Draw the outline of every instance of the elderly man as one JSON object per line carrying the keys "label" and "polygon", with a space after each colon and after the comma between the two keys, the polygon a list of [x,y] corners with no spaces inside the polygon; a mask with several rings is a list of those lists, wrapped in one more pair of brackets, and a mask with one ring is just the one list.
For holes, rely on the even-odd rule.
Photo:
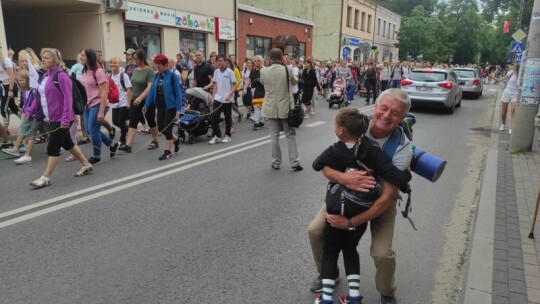
{"label": "elderly man", "polygon": [[[395,281],[394,276],[396,264],[392,243],[396,212],[396,202],[399,188],[391,184],[385,183],[381,196],[376,200],[370,209],[351,218],[351,224],[355,227],[369,221],[372,235],[371,253],[376,269],[375,281],[377,290],[381,293],[381,303],[397,303],[395,297]],[[393,164],[400,170],[405,170],[409,167],[413,154],[412,145],[398,126],[410,108],[410,100],[406,92],[400,89],[390,89],[383,92],[377,100],[372,121],[366,135],[371,140],[382,148],[392,136],[393,132],[400,132],[400,141],[392,157]],[[324,243],[323,234],[325,219],[335,228],[348,229],[349,219],[343,216],[326,214],[326,208],[324,204],[309,226],[308,231],[310,241],[317,270],[320,274]],[[344,173],[325,167],[322,172],[330,181],[341,184],[350,189],[358,191],[366,191],[374,186],[373,177],[368,176],[362,171]],[[319,292],[323,289],[320,275],[313,282],[310,289],[315,292]]]}
{"label": "elderly man", "polygon": [[272,168],[279,169],[282,162],[281,151],[279,143],[279,134],[282,129],[287,139],[288,147],[289,161],[291,166],[294,171],[300,171],[304,169],[299,162],[294,128],[289,126],[287,120],[289,110],[294,107],[294,104],[291,86],[296,85],[298,81],[291,68],[282,65],[282,61],[283,53],[279,48],[275,48],[270,51],[270,56],[271,66],[262,68],[260,74],[260,81],[265,90],[265,97],[262,110],[262,116],[268,118],[272,149]]}

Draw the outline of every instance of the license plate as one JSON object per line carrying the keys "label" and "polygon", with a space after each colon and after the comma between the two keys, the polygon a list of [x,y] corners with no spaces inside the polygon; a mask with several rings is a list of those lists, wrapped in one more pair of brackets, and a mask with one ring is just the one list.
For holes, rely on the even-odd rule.
{"label": "license plate", "polygon": [[431,87],[423,86],[419,87],[417,87],[417,91],[431,91],[432,89]]}
{"label": "license plate", "polygon": [[467,83],[465,81],[461,81],[460,80],[459,85],[464,85]]}

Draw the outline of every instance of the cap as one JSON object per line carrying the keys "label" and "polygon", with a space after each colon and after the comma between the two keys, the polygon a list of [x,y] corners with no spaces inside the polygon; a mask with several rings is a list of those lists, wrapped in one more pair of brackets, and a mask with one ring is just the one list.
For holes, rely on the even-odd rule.
{"label": "cap", "polygon": [[131,55],[135,53],[135,50],[131,48],[127,49],[124,53],[124,54],[129,55]]}

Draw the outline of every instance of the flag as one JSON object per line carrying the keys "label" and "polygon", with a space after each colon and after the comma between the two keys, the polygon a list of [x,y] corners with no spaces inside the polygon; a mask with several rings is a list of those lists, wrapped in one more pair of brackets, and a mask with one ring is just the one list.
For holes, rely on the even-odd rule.
{"label": "flag", "polygon": [[32,89],[37,89],[39,84],[38,85],[39,75],[37,72],[30,59],[30,56],[28,56],[27,59],[30,77],[29,83],[29,87]]}
{"label": "flag", "polygon": [[511,22],[509,21],[505,21],[503,28],[503,33],[505,34],[509,32],[509,30]]}

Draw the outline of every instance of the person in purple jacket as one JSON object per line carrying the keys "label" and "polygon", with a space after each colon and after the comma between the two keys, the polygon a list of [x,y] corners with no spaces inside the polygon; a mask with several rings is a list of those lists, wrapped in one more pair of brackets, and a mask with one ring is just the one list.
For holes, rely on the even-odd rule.
{"label": "person in purple jacket", "polygon": [[[93,171],[92,166],[85,157],[78,146],[74,145],[69,132],[69,129],[74,119],[72,92],[72,83],[69,75],[62,70],[60,66],[62,63],[61,55],[58,50],[50,48],[44,48],[41,53],[42,69],[47,70],[38,86],[39,102],[35,102],[28,110],[27,118],[37,114],[42,111],[49,135],[49,140],[47,146],[48,161],[46,169],[41,177],[29,184],[35,188],[41,188],[52,185],[50,178],[58,163],[61,148],[71,152],[80,163],[82,167],[74,176],[83,176]],[[54,74],[58,74],[58,88],[53,82]]]}

